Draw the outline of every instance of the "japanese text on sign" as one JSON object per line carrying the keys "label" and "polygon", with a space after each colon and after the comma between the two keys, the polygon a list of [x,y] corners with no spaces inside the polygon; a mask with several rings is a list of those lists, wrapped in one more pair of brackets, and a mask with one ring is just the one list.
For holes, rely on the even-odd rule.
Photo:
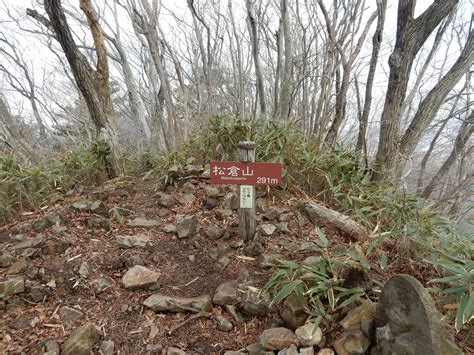
{"label": "japanese text on sign", "polygon": [[276,186],[281,184],[282,174],[282,165],[279,163],[258,163],[250,162],[246,163],[242,162],[210,162],[211,172],[211,183],[216,184],[228,184],[251,185],[272,185]]}

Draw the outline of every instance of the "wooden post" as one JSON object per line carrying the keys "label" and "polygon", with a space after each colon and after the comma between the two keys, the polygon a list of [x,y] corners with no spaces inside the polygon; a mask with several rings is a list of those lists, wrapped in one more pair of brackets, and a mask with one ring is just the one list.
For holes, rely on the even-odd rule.
{"label": "wooden post", "polygon": [[[237,192],[239,199],[239,235],[241,239],[245,241],[252,240],[255,234],[256,225],[255,200],[255,186],[251,185],[237,185]],[[255,162],[255,149],[256,145],[255,142],[247,141],[240,141],[238,144],[238,160],[241,162]],[[241,195],[245,193],[245,197]],[[250,204],[248,201],[250,199]]]}

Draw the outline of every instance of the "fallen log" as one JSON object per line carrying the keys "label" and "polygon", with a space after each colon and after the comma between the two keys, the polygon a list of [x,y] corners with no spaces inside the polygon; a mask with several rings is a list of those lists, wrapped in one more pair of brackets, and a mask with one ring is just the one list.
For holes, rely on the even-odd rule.
{"label": "fallen log", "polygon": [[349,217],[341,213],[325,207],[314,202],[305,202],[305,209],[307,213],[309,218],[313,224],[321,223],[333,228],[340,230],[346,234],[354,236],[358,241],[362,241],[366,239],[368,234],[366,229],[361,225],[353,220]]}

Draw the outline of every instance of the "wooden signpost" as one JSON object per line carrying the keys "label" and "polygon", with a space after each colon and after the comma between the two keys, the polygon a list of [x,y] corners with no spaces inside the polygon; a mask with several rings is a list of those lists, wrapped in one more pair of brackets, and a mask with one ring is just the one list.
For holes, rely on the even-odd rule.
{"label": "wooden signpost", "polygon": [[214,161],[210,163],[210,171],[211,183],[216,184],[234,184],[238,185],[237,192],[240,203],[239,214],[239,235],[242,240],[251,240],[254,236],[256,227],[255,218],[255,185],[269,185],[276,186],[280,185],[282,180],[282,163],[267,163],[255,162],[255,143],[248,141],[242,141],[238,143],[238,162],[227,161],[223,162]]}

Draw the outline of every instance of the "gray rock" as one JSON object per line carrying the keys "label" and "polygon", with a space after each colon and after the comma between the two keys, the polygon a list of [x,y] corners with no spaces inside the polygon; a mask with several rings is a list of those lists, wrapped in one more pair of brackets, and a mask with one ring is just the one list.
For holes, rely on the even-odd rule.
{"label": "gray rock", "polygon": [[[338,355],[361,355],[365,353],[370,345],[369,339],[364,335],[362,331],[358,330],[344,332],[333,344],[334,349]],[[407,354],[406,352],[402,354]]]}
{"label": "gray rock", "polygon": [[205,195],[210,198],[217,198],[223,195],[221,190],[218,186],[212,185],[206,185],[204,191],[205,189]]}
{"label": "gray rock", "polygon": [[288,223],[282,222],[280,222],[275,225],[278,230],[283,233],[287,234],[291,234],[291,232],[289,228],[288,227]]}
{"label": "gray rock", "polygon": [[58,312],[62,319],[64,323],[69,324],[73,324],[77,321],[81,319],[84,315],[81,311],[71,307],[65,306],[64,306],[59,309],[59,312]]}
{"label": "gray rock", "polygon": [[78,272],[81,277],[88,278],[92,275],[92,270],[90,266],[87,262],[82,262],[78,271]]}
{"label": "gray rock", "polygon": [[89,355],[92,350],[94,346],[100,338],[100,332],[97,326],[91,323],[88,323],[78,328],[69,336],[64,345],[63,354],[66,355]]}
{"label": "gray rock", "polygon": [[122,282],[125,288],[130,290],[141,289],[148,289],[151,287],[156,287],[161,276],[159,272],[151,270],[145,267],[140,265],[136,265],[126,272],[122,279]]}
{"label": "gray rock", "polygon": [[356,330],[360,329],[367,335],[372,334],[372,328],[373,322],[375,315],[376,309],[376,305],[369,300],[365,300],[362,304],[354,309],[350,310],[345,317],[340,323],[345,330]]}
{"label": "gray rock", "polygon": [[197,215],[187,215],[185,216],[177,216],[176,219],[176,225],[178,237],[179,239],[186,238],[187,238],[194,235],[197,231],[198,224],[198,220]]}
{"label": "gray rock", "polygon": [[16,259],[15,258],[15,257],[10,254],[6,252],[2,252],[2,253],[0,256],[0,268],[4,268],[8,267],[14,263]]}
{"label": "gray rock", "polygon": [[95,294],[99,294],[104,292],[114,286],[114,282],[110,277],[103,275],[102,275],[90,281],[90,283],[89,283]]}
{"label": "gray rock", "polygon": [[237,210],[239,207],[239,200],[237,194],[233,192],[230,192],[225,196],[224,205],[225,208],[231,210]]}
{"label": "gray rock", "polygon": [[142,256],[135,254],[131,255],[125,260],[125,265],[130,268],[135,266],[138,265],[145,266],[145,263],[142,257]]}
{"label": "gray rock", "polygon": [[123,248],[145,247],[150,241],[150,238],[146,235],[142,234],[138,234],[138,235],[131,236],[127,235],[120,235],[116,236],[116,240],[120,247]]}
{"label": "gray rock", "polygon": [[261,334],[259,338],[260,343],[265,349],[272,350],[281,350],[297,343],[298,341],[294,333],[289,329],[280,327],[278,328],[273,328],[264,330]]}
{"label": "gray rock", "polygon": [[224,355],[246,355],[246,353],[238,351],[234,351],[228,350],[224,352]]}
{"label": "gray rock", "polygon": [[24,258],[20,258],[9,267],[6,272],[6,275],[11,275],[20,274],[24,272],[28,267],[28,263],[26,259]]}
{"label": "gray rock", "polygon": [[236,307],[233,305],[225,305],[224,308],[229,315],[238,323],[243,323],[245,320],[241,313],[237,311]]}
{"label": "gray rock", "polygon": [[4,244],[10,241],[11,238],[10,237],[7,233],[1,233],[0,236],[0,244]]}
{"label": "gray rock", "polygon": [[316,354],[319,355],[334,355],[335,353],[332,349],[326,348],[322,349]]}
{"label": "gray rock", "polygon": [[50,354],[51,355],[59,355],[60,353],[60,349],[59,344],[53,341],[49,340],[48,340],[45,345],[46,352]]}
{"label": "gray rock", "polygon": [[177,229],[175,225],[173,224],[168,224],[163,227],[163,231],[166,233],[176,233],[177,231]]}
{"label": "gray rock", "polygon": [[0,282],[0,293],[3,293],[7,295],[12,295],[22,293],[25,291],[25,283],[24,278],[20,277],[15,277],[17,278],[11,278]]}
{"label": "gray rock", "polygon": [[233,326],[231,322],[224,317],[219,315],[217,316],[216,317],[217,325],[217,329],[224,332],[228,332],[232,330],[233,328]]}
{"label": "gray rock", "polygon": [[227,267],[231,263],[231,259],[229,257],[225,256],[224,256],[218,260],[218,262],[222,267],[223,269]]}
{"label": "gray rock", "polygon": [[89,211],[94,214],[100,215],[105,217],[109,215],[108,214],[109,209],[107,205],[102,201],[94,201],[90,204],[89,209]]}
{"label": "gray rock", "polygon": [[287,212],[289,213],[284,213],[279,216],[278,218],[279,222],[289,222],[295,219],[295,217],[293,213],[291,213]]}
{"label": "gray rock", "polygon": [[262,235],[266,236],[270,236],[271,235],[275,232],[276,228],[273,224],[264,224],[260,226],[260,229],[262,233]]}
{"label": "gray rock", "polygon": [[12,328],[16,330],[22,330],[27,329],[31,327],[33,322],[34,316],[27,314],[23,314],[18,317],[10,321],[10,328]]}
{"label": "gray rock", "polygon": [[205,199],[204,207],[209,210],[214,209],[218,204],[218,200],[213,198],[209,198],[209,197]]}
{"label": "gray rock", "polygon": [[289,347],[290,348],[283,349],[278,352],[278,355],[299,355],[297,347],[294,344]]}
{"label": "gray rock", "polygon": [[54,215],[45,215],[34,223],[33,225],[33,229],[38,232],[44,231],[46,229],[54,225],[59,222],[59,217]]}
{"label": "gray rock", "polygon": [[238,290],[238,284],[235,280],[220,284],[217,288],[215,294],[213,298],[213,303],[219,305],[233,304],[233,305],[238,303],[239,299],[237,292]]}
{"label": "gray rock", "polygon": [[161,208],[158,212],[158,216],[162,218],[166,217],[170,214],[170,210],[166,208]]}
{"label": "gray rock", "polygon": [[395,275],[384,285],[377,307],[375,321],[376,346],[372,348],[372,354],[413,354],[454,355],[462,354],[461,350],[456,346],[452,337],[444,327],[439,314],[429,293],[414,277],[407,275]]}
{"label": "gray rock", "polygon": [[60,234],[65,232],[69,229],[65,226],[53,226],[51,229],[56,233]]}
{"label": "gray rock", "polygon": [[186,355],[186,352],[178,348],[174,347],[169,347],[167,350],[166,355]]}
{"label": "gray rock", "polygon": [[294,294],[290,294],[285,300],[282,305],[279,312],[280,316],[284,321],[287,326],[291,329],[295,329],[304,324],[309,315],[305,311],[303,306],[299,300]]}
{"label": "gray rock", "polygon": [[37,278],[39,274],[39,270],[37,267],[30,265],[25,272],[25,276],[29,279],[33,279]]}
{"label": "gray rock", "polygon": [[245,249],[245,253],[247,256],[256,257],[262,254],[265,250],[265,248],[263,247],[262,243],[257,240],[252,240]]}
{"label": "gray rock", "polygon": [[153,294],[142,303],[147,307],[151,309],[156,312],[170,311],[171,312],[187,312],[186,308],[192,308],[198,311],[202,311],[209,312],[212,308],[212,301],[209,295],[195,297],[189,298],[183,298],[167,296],[159,294]]}
{"label": "gray rock", "polygon": [[271,207],[273,208],[268,209],[263,215],[264,218],[268,220],[274,220],[278,218],[283,212],[284,211],[279,208],[275,207]]}
{"label": "gray rock", "polygon": [[44,240],[44,236],[42,235],[37,235],[36,237],[29,239],[25,240],[21,242],[15,246],[13,247],[16,249],[36,248],[41,246],[43,244]]}
{"label": "gray rock", "polygon": [[64,253],[72,244],[71,242],[66,240],[54,238],[51,238],[48,244],[42,248],[42,252],[45,254],[50,255],[60,255]]}
{"label": "gray rock", "polygon": [[299,327],[295,330],[295,334],[297,337],[301,345],[305,347],[313,346],[319,344],[322,338],[322,332],[320,328],[315,326],[313,323],[308,323]]}
{"label": "gray rock", "polygon": [[267,254],[261,254],[258,258],[258,263],[260,267],[265,269],[273,267],[278,264],[278,260],[282,259],[282,255],[280,254],[275,254],[269,253]]}
{"label": "gray rock", "polygon": [[113,341],[103,341],[101,342],[100,351],[101,351],[103,355],[113,355],[114,350],[114,346],[115,346]]}
{"label": "gray rock", "polygon": [[228,209],[215,209],[214,212],[218,218],[219,217],[222,220],[224,220],[232,216],[233,214],[232,210]]}
{"label": "gray rock", "polygon": [[71,207],[78,212],[85,212],[89,211],[89,210],[91,203],[90,201],[77,201],[73,203],[72,203]]}
{"label": "gray rock", "polygon": [[92,217],[87,220],[87,224],[89,228],[99,229],[103,229],[107,231],[111,230],[112,228],[110,221],[107,219],[99,217]]}
{"label": "gray rock", "polygon": [[314,355],[314,347],[302,347],[301,349],[300,347],[300,351],[299,354],[302,355]]}
{"label": "gray rock", "polygon": [[246,314],[253,316],[261,316],[269,313],[270,311],[269,305],[270,301],[268,295],[264,294],[263,295],[257,290],[252,288],[248,288],[248,289],[243,296],[240,305],[239,309]]}
{"label": "gray rock", "polygon": [[45,300],[49,297],[50,293],[49,288],[44,286],[38,285],[40,286],[33,286],[28,294],[28,298],[33,302],[41,302]]}
{"label": "gray rock", "polygon": [[192,194],[194,192],[195,188],[193,184],[189,182],[185,182],[182,187],[182,191],[186,194]]}
{"label": "gray rock", "polygon": [[162,352],[163,346],[160,344],[148,344],[146,347],[146,351],[151,353],[154,354],[161,354]]}
{"label": "gray rock", "polygon": [[138,217],[133,220],[129,222],[129,226],[133,227],[142,228],[146,228],[158,226],[160,225],[160,220],[156,219],[148,219],[144,217]]}
{"label": "gray rock", "polygon": [[184,195],[180,195],[178,200],[181,205],[187,205],[193,203],[196,199],[196,197],[192,194],[182,194]]}
{"label": "gray rock", "polygon": [[206,229],[206,234],[208,238],[215,240],[221,238],[224,233],[223,229],[218,227],[217,225],[211,223]]}
{"label": "gray rock", "polygon": [[263,350],[264,352],[264,350],[263,346],[259,343],[255,343],[248,345],[246,348],[248,355],[260,355]]}
{"label": "gray rock", "polygon": [[232,249],[229,244],[229,243],[222,241],[218,241],[214,247],[210,248],[209,253],[210,257],[214,259],[218,259],[220,258],[231,251]]}
{"label": "gray rock", "polygon": [[177,203],[176,198],[175,200],[174,196],[164,193],[160,193],[160,205],[164,207],[169,208],[175,206]]}
{"label": "gray rock", "polygon": [[236,239],[234,240],[230,243],[230,247],[236,249],[237,249],[244,245],[244,241],[241,239]]}

